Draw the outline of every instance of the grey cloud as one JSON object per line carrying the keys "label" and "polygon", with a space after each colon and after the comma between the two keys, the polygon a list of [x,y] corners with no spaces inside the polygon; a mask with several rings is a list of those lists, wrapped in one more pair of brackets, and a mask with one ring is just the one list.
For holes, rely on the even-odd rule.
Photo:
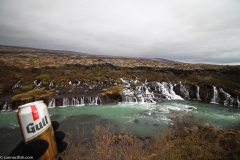
{"label": "grey cloud", "polygon": [[22,0],[21,3],[11,0],[2,0],[0,3],[0,45],[13,45],[51,49],[57,49],[77,51],[93,54],[118,55],[125,56],[157,58],[162,58],[179,61],[201,63],[240,63],[240,2],[236,0],[221,1],[215,0],[201,0],[197,1],[187,0],[180,1],[176,0],[165,1],[153,0],[149,1],[143,0],[124,0],[118,1],[98,0],[75,0],[69,1],[63,0],[59,1],[55,0],[50,1],[44,0],[40,1]]}

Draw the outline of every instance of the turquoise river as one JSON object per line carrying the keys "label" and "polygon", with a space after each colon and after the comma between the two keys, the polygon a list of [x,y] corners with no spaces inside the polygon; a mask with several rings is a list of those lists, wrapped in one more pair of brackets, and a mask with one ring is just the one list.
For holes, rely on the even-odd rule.
{"label": "turquoise river", "polygon": [[[229,126],[233,125],[240,120],[240,109],[238,108],[227,107],[217,104],[205,103],[197,101],[182,100],[167,101],[155,104],[123,103],[118,104],[98,105],[76,106],[72,106],[61,108],[60,107],[50,108],[49,109],[50,114],[53,120],[56,120],[69,126],[76,124],[77,122],[83,125],[89,121],[97,121],[96,116],[99,119],[104,119],[104,122],[112,125],[113,126],[117,126],[118,129],[122,128],[127,130],[133,134],[148,136],[152,135],[160,130],[164,129],[167,125],[171,123],[171,117],[176,114],[180,114],[189,112],[196,116],[204,119],[206,124],[213,125],[225,129]],[[18,124],[16,116],[16,111],[10,111],[6,112],[0,112],[0,128],[18,128]],[[74,121],[67,121],[69,117],[75,117]],[[84,122],[80,122],[83,121],[83,115],[88,117],[88,119],[84,119]]]}

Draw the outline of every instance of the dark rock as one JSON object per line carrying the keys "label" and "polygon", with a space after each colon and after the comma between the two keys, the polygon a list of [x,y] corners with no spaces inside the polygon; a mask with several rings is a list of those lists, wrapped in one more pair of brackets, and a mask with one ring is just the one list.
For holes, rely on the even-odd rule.
{"label": "dark rock", "polygon": [[134,119],[133,122],[135,123],[139,123],[139,120],[138,119]]}

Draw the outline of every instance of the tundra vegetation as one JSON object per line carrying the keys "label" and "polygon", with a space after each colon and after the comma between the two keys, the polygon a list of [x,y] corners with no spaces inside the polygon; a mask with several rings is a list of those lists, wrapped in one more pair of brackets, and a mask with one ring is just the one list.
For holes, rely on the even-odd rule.
{"label": "tundra vegetation", "polygon": [[205,125],[205,121],[199,117],[195,117],[188,113],[179,115],[175,115],[172,120],[172,124],[167,127],[165,131],[162,131],[152,137],[140,137],[129,134],[127,134],[127,131],[121,130],[117,133],[111,130],[109,126],[96,125],[92,132],[93,132],[93,136],[89,139],[84,138],[84,132],[80,132],[80,128],[76,127],[77,136],[73,138],[72,130],[67,133],[66,141],[68,142],[68,149],[60,155],[65,159],[104,160],[156,160],[163,159],[161,160],[192,159],[240,159],[240,133],[239,126],[240,122],[231,128],[232,129],[222,130],[213,126]]}
{"label": "tundra vegetation", "polygon": [[[231,95],[236,96],[240,95],[240,66],[215,65],[205,64],[194,64],[156,59],[130,58],[122,57],[100,56],[87,54],[62,51],[54,51],[33,49],[1,46],[0,49],[0,93],[3,93],[11,91],[15,94],[26,92],[34,89],[33,81],[37,79],[43,82],[43,87],[47,87],[51,81],[55,83],[55,88],[62,87],[68,87],[68,82],[72,81],[74,86],[79,80],[92,81],[95,83],[95,87],[97,87],[97,81],[101,80],[106,82],[110,79],[115,79],[120,83],[119,78],[128,79],[137,77],[141,79],[142,82],[146,80],[153,81],[179,83],[180,81],[185,84],[191,84],[201,86],[205,85],[221,87],[225,91]],[[20,79],[22,86],[22,90],[11,90],[11,87]]]}

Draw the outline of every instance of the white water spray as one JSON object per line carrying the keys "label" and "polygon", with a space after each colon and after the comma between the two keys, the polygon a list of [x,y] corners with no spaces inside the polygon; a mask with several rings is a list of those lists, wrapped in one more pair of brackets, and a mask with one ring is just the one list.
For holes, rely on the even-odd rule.
{"label": "white water spray", "polygon": [[210,102],[213,103],[217,103],[218,93],[218,92],[215,86],[213,86],[213,97]]}
{"label": "white water spray", "polygon": [[238,97],[237,95],[237,107],[240,107],[239,95]]}
{"label": "white water spray", "polygon": [[201,100],[199,94],[199,87],[200,86],[196,85],[196,98],[197,100]]}
{"label": "white water spray", "polygon": [[3,106],[1,111],[6,111],[7,109],[7,107],[8,103],[6,101],[5,104]]}
{"label": "white water spray", "polygon": [[55,98],[52,98],[48,105],[48,108],[54,108],[55,106]]}

